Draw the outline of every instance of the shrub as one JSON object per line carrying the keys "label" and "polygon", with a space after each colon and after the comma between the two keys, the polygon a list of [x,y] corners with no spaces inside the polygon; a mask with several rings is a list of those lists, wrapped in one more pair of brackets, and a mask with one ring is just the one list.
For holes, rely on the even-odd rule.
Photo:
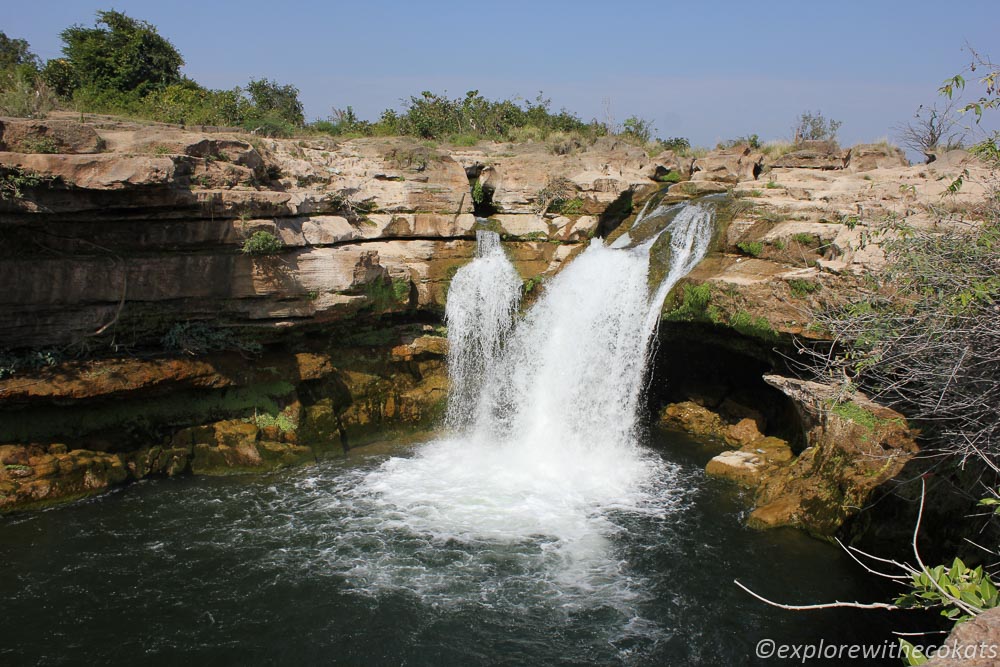
{"label": "shrub", "polygon": [[14,166],[12,167],[0,167],[0,200],[18,200],[23,198],[23,188],[28,188],[37,187],[43,183],[45,179],[37,173]]}
{"label": "shrub", "polygon": [[681,304],[666,315],[666,319],[672,320],[695,321],[704,321],[719,322],[719,315],[717,310],[711,303],[713,292],[712,284],[707,282],[695,285],[691,284],[684,284],[682,288]]}
{"label": "shrub", "polygon": [[747,146],[753,149],[757,149],[761,148],[761,143],[758,134],[750,134],[752,135],[743,136],[723,141],[717,144],[717,149],[728,149],[743,145]]}
{"label": "shrub", "polygon": [[33,68],[29,66],[23,65],[16,68],[5,70],[0,70],[0,115],[28,118],[39,118],[43,117],[57,106],[55,96]]}
{"label": "shrub", "polygon": [[736,247],[743,253],[749,256],[756,257],[760,256],[763,252],[764,248],[763,242],[759,241],[749,241],[745,242],[740,242],[736,244]]}
{"label": "shrub", "polygon": [[663,150],[670,150],[680,154],[684,154],[691,150],[691,143],[687,138],[679,137],[673,137],[665,139],[657,139],[658,143],[662,146]]}
{"label": "shrub", "polygon": [[268,255],[272,255],[281,252],[285,246],[283,242],[272,233],[265,231],[255,231],[245,241],[242,247],[242,253],[255,256]]}
{"label": "shrub", "polygon": [[743,310],[739,310],[731,315],[729,324],[732,328],[740,333],[751,337],[763,339],[772,339],[778,336],[771,326],[769,321],[763,316],[754,317],[749,313]]}
{"label": "shrub", "polygon": [[662,183],[671,183],[671,184],[680,182],[684,179],[679,172],[675,171],[670,171],[666,173],[656,176],[655,180]]}
{"label": "shrub", "polygon": [[622,135],[643,144],[649,142],[655,129],[651,120],[645,119],[635,116],[631,116],[624,121]]}
{"label": "shrub", "polygon": [[0,380],[26,370],[39,370],[43,368],[55,366],[62,361],[62,354],[54,348],[43,348],[39,349],[14,351],[10,350],[0,350]]}
{"label": "shrub", "polygon": [[20,142],[19,147],[23,152],[33,154],[54,154],[59,152],[59,148],[55,140],[50,137],[43,136],[43,137],[32,138],[26,139]]}
{"label": "shrub", "polygon": [[836,140],[836,134],[842,123],[825,117],[820,111],[813,112],[805,111],[800,116],[793,128],[794,144],[809,140],[826,141],[832,142]]}
{"label": "shrub", "polygon": [[255,114],[262,118],[272,118],[296,127],[304,125],[304,111],[302,103],[298,100],[299,90],[292,85],[288,84],[283,85],[267,79],[252,79],[248,84],[246,90]]}
{"label": "shrub", "polygon": [[559,213],[563,215],[578,215],[582,214],[584,207],[584,201],[578,197],[565,200],[555,200],[550,207],[551,211]]}
{"label": "shrub", "polygon": [[789,288],[794,296],[800,298],[804,297],[809,294],[820,290],[823,286],[819,283],[802,279],[793,279],[788,281]]}

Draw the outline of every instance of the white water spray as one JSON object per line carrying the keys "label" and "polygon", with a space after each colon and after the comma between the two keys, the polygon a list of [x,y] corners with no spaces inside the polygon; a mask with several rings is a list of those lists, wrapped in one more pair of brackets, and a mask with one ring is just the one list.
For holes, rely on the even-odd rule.
{"label": "white water spray", "polygon": [[[436,601],[462,603],[512,595],[511,587],[539,603],[552,597],[562,606],[611,605],[629,615],[634,592],[611,543],[621,517],[636,513],[669,514],[683,501],[683,491],[673,469],[656,456],[637,448],[636,423],[649,346],[665,294],[705,255],[712,232],[712,213],[696,205],[679,209],[663,233],[670,233],[671,261],[662,283],[651,290],[647,283],[651,251],[659,232],[630,247],[613,249],[596,240],[546,287],[544,295],[520,321],[514,317],[521,283],[493,233],[479,233],[479,255],[455,275],[448,296],[450,396],[447,420],[453,435],[422,446],[411,458],[392,458],[359,481],[352,494],[362,512],[344,540],[365,536],[383,545],[377,553],[361,552],[350,574],[367,587],[405,588]],[[434,564],[457,544],[462,555],[443,568]],[[646,216],[663,215],[662,207]]]}
{"label": "white water spray", "polygon": [[515,269],[504,255],[499,236],[495,232],[479,230],[477,234],[477,255],[474,261],[457,272],[450,284],[446,312],[446,321],[449,331],[450,352],[448,356],[448,368],[450,384],[449,403],[446,419],[448,427],[458,430],[466,427],[478,416],[480,390],[488,375],[495,370],[502,350],[502,345],[513,324],[521,293],[521,281]]}

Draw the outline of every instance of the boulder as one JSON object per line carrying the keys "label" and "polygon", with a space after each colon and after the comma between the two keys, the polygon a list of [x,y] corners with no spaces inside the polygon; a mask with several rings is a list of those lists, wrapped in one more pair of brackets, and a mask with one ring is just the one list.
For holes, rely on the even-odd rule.
{"label": "boulder", "polygon": [[756,421],[748,417],[740,420],[735,424],[728,426],[725,432],[725,439],[728,444],[739,447],[753,443],[759,440],[763,437],[759,430]]}
{"label": "boulder", "polygon": [[[903,416],[893,410],[875,403],[858,392],[845,403],[836,388],[825,384],[766,374],[763,379],[791,399],[806,433],[807,447],[796,459],[763,481],[756,497],[757,509],[750,523],[759,527],[786,525],[799,527],[819,535],[831,535],[852,515],[865,506],[875,488],[894,477],[917,452],[918,448]],[[788,458],[788,454],[776,443],[761,442],[751,445],[767,452],[770,448],[772,460]]]}
{"label": "boulder", "polygon": [[804,141],[797,145],[795,150],[785,154],[776,159],[770,166],[777,168],[793,168],[831,170],[837,170],[845,168],[847,160],[847,152],[840,150],[836,143],[823,141]]}
{"label": "boulder", "polygon": [[691,401],[687,401],[665,406],[660,415],[659,421],[664,424],[671,425],[693,434],[714,437],[724,437],[726,426],[718,414]]}
{"label": "boulder", "polygon": [[761,153],[755,152],[747,145],[740,145],[732,148],[713,151],[701,158],[696,159],[693,163],[691,181],[707,181],[734,184],[744,181],[754,181],[762,168],[763,157]]}
{"label": "boulder", "polygon": [[38,120],[4,118],[0,120],[0,151],[27,153],[84,154],[100,153],[104,147],[104,143],[92,126],[65,120]]}
{"label": "boulder", "polygon": [[725,478],[747,487],[756,487],[760,482],[767,467],[766,461],[758,455],[748,451],[739,450],[723,452],[711,459],[706,467],[706,475]]}
{"label": "boulder", "polygon": [[853,147],[849,150],[846,161],[846,169],[854,173],[870,171],[875,169],[884,168],[905,167],[910,165],[902,149],[883,143],[879,144],[861,144]]}
{"label": "boulder", "polygon": [[687,197],[698,196],[708,194],[724,193],[728,191],[729,187],[726,183],[706,180],[681,181],[668,187],[668,194],[673,195],[682,195]]}

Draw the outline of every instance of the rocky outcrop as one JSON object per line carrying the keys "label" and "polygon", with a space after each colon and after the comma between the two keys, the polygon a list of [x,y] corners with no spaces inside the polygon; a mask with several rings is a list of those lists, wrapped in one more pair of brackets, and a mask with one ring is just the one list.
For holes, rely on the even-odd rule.
{"label": "rocky outcrop", "polygon": [[747,523],[758,528],[794,526],[819,535],[831,535],[865,504],[875,489],[898,474],[919,449],[902,415],[856,394],[844,401],[831,386],[768,374],[763,380],[785,394],[792,402],[805,435],[805,446],[796,456],[786,440],[762,434],[763,426],[759,419],[725,417],[692,402],[668,405],[661,414],[661,423],[678,426],[691,433],[713,436],[725,445],[738,448],[720,453],[707,464],[706,474],[727,478],[753,490],[755,507]]}
{"label": "rocky outcrop", "polygon": [[693,164],[692,181],[705,181],[734,184],[743,181],[755,179],[760,172],[764,156],[760,153],[756,152],[748,145],[739,145],[732,148],[716,150],[701,158],[696,159]]}
{"label": "rocky outcrop", "polygon": [[347,449],[378,439],[430,428],[442,410],[447,391],[446,340],[428,325],[388,325],[366,330],[360,327],[337,332],[335,343],[301,340],[295,353],[273,348],[253,357],[227,352],[188,357],[140,359],[122,358],[69,363],[26,375],[0,380],[0,444],[0,484],[0,511],[37,507],[99,493],[115,485],[156,475],[262,472],[342,455]]}
{"label": "rocky outcrop", "polygon": [[34,153],[85,154],[100,153],[104,148],[104,142],[93,127],[68,120],[49,120],[43,121],[19,119],[0,119],[0,151],[9,152]]}
{"label": "rocky outcrop", "polygon": [[846,161],[846,168],[852,172],[864,172],[879,169],[889,169],[909,166],[909,162],[902,149],[882,143],[883,144],[862,144],[854,146],[849,150]]}
{"label": "rocky outcrop", "polygon": [[796,145],[795,149],[779,157],[770,164],[774,168],[784,168],[837,170],[845,168],[848,158],[849,152],[841,150],[835,142],[821,141],[805,141]]}

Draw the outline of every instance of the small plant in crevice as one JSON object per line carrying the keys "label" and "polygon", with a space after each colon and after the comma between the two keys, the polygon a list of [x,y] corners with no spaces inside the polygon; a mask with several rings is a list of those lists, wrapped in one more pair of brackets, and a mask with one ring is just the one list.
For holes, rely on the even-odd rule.
{"label": "small plant in crevice", "polygon": [[285,411],[278,412],[276,415],[269,412],[257,412],[255,409],[255,414],[251,417],[245,418],[245,422],[254,424],[260,429],[276,427],[282,432],[286,433],[296,431],[298,427],[296,420]]}
{"label": "small plant in crevice", "polygon": [[675,184],[682,181],[683,178],[679,171],[669,171],[665,173],[656,175],[653,179],[661,183]]}
{"label": "small plant in crevice", "polygon": [[793,295],[798,298],[803,298],[809,294],[819,291],[822,287],[821,283],[803,279],[793,279],[788,281],[788,285]]}
{"label": "small plant in crevice", "polygon": [[578,197],[565,200],[560,199],[553,201],[549,209],[552,212],[567,216],[582,215],[584,208],[584,200]]}
{"label": "small plant in crevice", "polygon": [[0,380],[27,370],[39,370],[57,365],[63,361],[63,356],[61,352],[53,347],[28,350],[0,350]]}
{"label": "small plant in crevice", "polygon": [[533,293],[542,286],[545,280],[543,276],[539,275],[526,279],[522,284],[522,294],[526,296]]}
{"label": "small plant in crevice", "polygon": [[471,185],[471,194],[475,216],[482,218],[487,218],[499,212],[500,208],[493,202],[494,189],[488,185],[484,185],[478,177],[474,180],[470,181]]}
{"label": "small plant in crevice", "polygon": [[737,249],[742,253],[748,256],[754,257],[758,257],[764,252],[764,243],[761,241],[747,241],[745,242],[740,242],[736,244]]}
{"label": "small plant in crevice", "polygon": [[0,167],[0,199],[10,201],[24,199],[24,189],[37,187],[44,183],[47,179],[32,171],[15,166],[10,167]]}
{"label": "small plant in crevice", "polygon": [[55,154],[59,152],[59,147],[56,141],[50,137],[43,136],[23,139],[19,144],[20,151],[29,154]]}
{"label": "small plant in crevice", "polygon": [[767,340],[771,340],[777,338],[777,334],[771,326],[769,321],[765,317],[761,316],[754,317],[748,312],[744,310],[739,310],[731,315],[729,322],[730,327],[740,333],[750,337]]}
{"label": "small plant in crevice", "polygon": [[681,304],[664,315],[664,319],[671,321],[708,321],[714,323],[720,322],[720,316],[717,308],[711,303],[713,294],[712,284],[707,282],[699,284],[686,284],[682,285]]}
{"label": "small plant in crevice", "polygon": [[241,250],[243,254],[254,256],[258,256],[273,255],[279,253],[285,248],[285,244],[277,237],[272,233],[265,231],[255,231],[244,242]]}
{"label": "small plant in crevice", "polygon": [[181,352],[190,355],[197,355],[215,351],[232,350],[252,354],[259,354],[263,348],[260,343],[238,334],[232,330],[214,327],[204,322],[190,321],[175,323],[160,340],[163,348],[170,351]]}

